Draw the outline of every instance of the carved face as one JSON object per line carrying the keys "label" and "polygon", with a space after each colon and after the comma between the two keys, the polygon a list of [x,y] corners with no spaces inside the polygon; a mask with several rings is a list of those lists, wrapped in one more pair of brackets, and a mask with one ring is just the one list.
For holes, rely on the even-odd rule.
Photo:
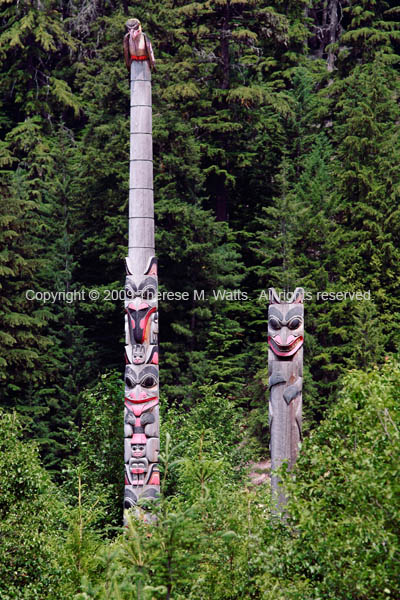
{"label": "carved face", "polygon": [[132,346],[131,351],[131,362],[136,365],[142,364],[145,362],[146,346],[141,344],[136,344]]}
{"label": "carved face", "polygon": [[302,304],[274,304],[269,306],[268,319],[268,344],[276,356],[284,358],[293,356],[302,345],[304,340],[304,308]]}
{"label": "carved face", "polygon": [[138,33],[136,32],[141,32],[141,30],[142,30],[140,21],[136,18],[132,18],[127,20],[125,24],[128,31],[129,32]]}
{"label": "carved face", "polygon": [[128,301],[132,300],[137,297],[143,300],[152,301],[156,300],[157,294],[157,281],[155,277],[149,276],[144,279],[138,283],[135,279],[133,275],[127,275],[125,281],[125,294]]}
{"label": "carved face", "polygon": [[[133,344],[135,345],[129,345],[125,347],[126,362],[135,365],[135,366],[145,364],[143,363],[158,365],[158,345]],[[152,321],[150,337],[150,342],[151,344],[152,338],[153,325],[158,322],[155,321],[157,313],[154,313],[152,317]]]}
{"label": "carved face", "polygon": [[151,315],[156,314],[156,307],[146,302],[141,302],[139,306],[136,307],[134,303],[129,303],[126,309],[128,321],[129,336],[131,345],[142,344],[145,342],[150,343]]}
{"label": "carved face", "polygon": [[125,290],[126,298],[128,302],[135,299],[137,297],[142,300],[157,300],[157,261],[156,257],[150,257],[143,275],[134,274],[134,263],[131,258],[127,257],[125,260],[127,274],[125,282]]}
{"label": "carved face", "polygon": [[135,443],[131,445],[131,453],[132,457],[136,459],[145,457],[146,451],[146,445],[144,444],[139,444]]}
{"label": "carved face", "polygon": [[129,338],[129,342],[132,347],[137,346],[133,363],[140,364],[144,362],[143,357],[144,349],[139,347],[142,345],[157,343],[153,334],[153,330],[159,330],[155,324],[157,307],[157,258],[151,257],[143,275],[133,274],[131,259],[127,258],[126,262],[127,274],[125,282],[125,304],[126,316]]}
{"label": "carved face", "polygon": [[147,276],[138,283],[132,275],[127,275],[125,284],[126,310],[128,322],[129,336],[131,345],[139,345],[150,341],[150,335],[152,316],[156,313],[157,307],[157,279],[152,276]]}
{"label": "carved face", "polygon": [[151,365],[136,369],[129,365],[127,365],[125,369],[125,398],[132,403],[144,403],[158,398],[158,369]]}

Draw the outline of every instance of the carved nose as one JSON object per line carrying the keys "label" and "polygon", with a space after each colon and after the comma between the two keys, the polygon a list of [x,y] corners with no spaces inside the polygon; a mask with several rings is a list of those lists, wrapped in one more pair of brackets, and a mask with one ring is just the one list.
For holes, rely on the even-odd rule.
{"label": "carved nose", "polygon": [[291,334],[289,332],[286,328],[282,328],[281,330],[281,334],[276,335],[273,339],[278,344],[282,346],[290,345],[296,338]]}
{"label": "carved nose", "polygon": [[136,386],[134,390],[133,390],[128,394],[128,398],[133,401],[144,400],[148,397],[146,391],[142,390],[140,386]]}

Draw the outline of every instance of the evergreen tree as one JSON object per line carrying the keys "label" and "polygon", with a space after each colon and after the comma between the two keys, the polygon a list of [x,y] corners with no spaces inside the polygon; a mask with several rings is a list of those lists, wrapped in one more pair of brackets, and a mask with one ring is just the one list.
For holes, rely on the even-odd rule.
{"label": "evergreen tree", "polygon": [[[54,465],[67,453],[62,429],[66,427],[76,404],[76,395],[81,381],[88,376],[87,369],[81,369],[83,340],[73,339],[81,336],[84,328],[76,324],[74,309],[64,302],[32,300],[34,293],[62,293],[69,292],[73,269],[71,208],[68,203],[73,187],[73,169],[69,153],[74,144],[73,133],[64,121],[71,123],[79,116],[80,104],[72,91],[73,55],[78,45],[65,26],[66,11],[60,2],[49,1],[33,3],[3,3],[0,10],[0,49],[2,102],[6,117],[1,123],[2,143],[2,164],[9,170],[5,172],[2,228],[6,248],[3,253],[4,273],[8,277],[3,285],[4,297],[2,318],[5,343],[2,349],[5,359],[2,377],[2,399],[7,405],[17,406],[30,426],[30,435],[39,440],[48,465]],[[30,301],[25,294],[31,289]]]}
{"label": "evergreen tree", "polygon": [[400,40],[400,24],[398,8],[395,3],[381,0],[363,0],[359,2],[349,0],[348,5],[343,10],[343,31],[339,43],[339,68],[347,72],[349,65],[354,65],[360,62],[364,64],[373,61],[378,51],[384,53],[387,59],[396,61],[396,54],[394,46]]}
{"label": "evergreen tree", "polygon": [[29,197],[25,178],[22,169],[18,169],[14,172],[3,172],[2,199],[0,211],[0,233],[2,245],[1,258],[1,306],[0,310],[1,330],[0,356],[2,403],[24,406],[31,417],[40,417],[42,410],[37,413],[31,405],[33,389],[38,384],[44,384],[47,368],[46,357],[51,341],[45,330],[51,315],[46,306],[33,300],[33,295],[37,290],[35,274],[45,260],[40,258],[41,241],[38,234],[41,229],[40,215],[36,209],[35,203]]}
{"label": "evergreen tree", "polygon": [[[348,366],[365,366],[399,346],[399,328],[395,317],[399,302],[398,135],[398,10],[394,2],[373,1],[277,2],[268,7],[259,1],[210,0],[200,3],[147,0],[134,9],[154,44],[158,65],[153,77],[154,156],[157,252],[160,262],[160,291],[187,292],[188,300],[161,300],[160,309],[162,359],[161,384],[169,403],[179,401],[187,409],[200,400],[199,385],[210,381],[251,413],[257,430],[266,439],[265,383],[267,302],[259,294],[271,285],[287,288],[303,285],[313,299],[306,300],[306,384],[310,421],[318,420],[333,398],[339,374]],[[105,289],[120,291],[123,286],[123,259],[126,254],[129,127],[129,85],[120,47],[125,21],[133,9],[124,1],[74,3],[69,1],[43,0],[29,3],[0,3],[1,160],[3,172],[0,232],[4,247],[0,257],[3,276],[0,315],[3,324],[0,348],[4,403],[21,408],[30,424],[30,434],[40,439],[47,466],[57,469],[68,452],[63,431],[79,419],[80,391],[109,368],[123,369],[123,303],[103,300]],[[99,302],[41,304],[25,300],[27,289],[67,292],[94,287],[100,290]],[[319,299],[316,293],[345,291],[370,290],[373,305]],[[237,289],[246,295],[233,298]]]}
{"label": "evergreen tree", "polygon": [[396,123],[399,117],[399,110],[396,98],[399,92],[395,72],[386,62],[382,53],[370,64],[356,66],[348,78],[336,86],[337,94],[333,91],[336,105],[333,139],[336,147],[337,159],[333,164],[340,206],[339,218],[344,239],[348,239],[351,244],[336,249],[341,271],[341,280],[348,285],[357,285],[359,289],[369,290],[382,320],[384,334],[389,335],[387,350],[397,349],[399,342],[399,330],[397,321],[394,316],[399,309],[399,213],[398,209],[399,145]]}

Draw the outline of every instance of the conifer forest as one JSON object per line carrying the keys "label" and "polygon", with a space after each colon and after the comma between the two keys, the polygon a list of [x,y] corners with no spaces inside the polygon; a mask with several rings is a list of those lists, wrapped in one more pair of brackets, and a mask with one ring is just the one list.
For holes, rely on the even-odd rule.
{"label": "conifer forest", "polygon": [[[0,189],[0,600],[400,600],[400,2],[385,0],[0,0]],[[160,454],[160,497],[123,513],[124,481],[124,259],[127,255],[130,146],[130,85],[123,50],[126,21],[137,17],[153,46],[156,64],[151,76],[155,230],[155,250],[158,260]],[[279,514],[271,496],[268,355],[268,288],[284,293],[304,288],[303,430],[298,459],[290,470],[284,463],[277,476],[285,491],[285,510]]]}

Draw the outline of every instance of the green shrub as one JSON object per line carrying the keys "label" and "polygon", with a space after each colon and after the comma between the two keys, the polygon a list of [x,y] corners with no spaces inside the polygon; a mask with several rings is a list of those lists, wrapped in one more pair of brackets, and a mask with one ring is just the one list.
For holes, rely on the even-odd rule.
{"label": "green shrub", "polygon": [[0,412],[0,597],[4,600],[19,598],[37,600],[62,598],[63,574],[60,560],[59,543],[65,524],[64,508],[57,489],[44,469],[40,466],[37,449],[32,442],[23,439],[22,427],[15,414]]}
{"label": "green shrub", "polygon": [[80,426],[66,433],[69,437],[73,455],[64,470],[64,492],[74,506],[78,497],[77,483],[79,477],[85,489],[85,501],[87,506],[97,504],[96,521],[91,524],[104,529],[121,526],[122,520],[124,470],[123,424],[124,412],[124,399],[123,383],[119,373],[111,372],[102,375],[96,383],[82,392],[80,407]]}
{"label": "green shrub", "polygon": [[[389,358],[385,366],[367,371],[351,371],[343,380],[337,403],[326,419],[304,442],[299,459],[292,473],[284,475],[287,498],[286,517],[281,519],[270,507],[270,492],[268,484],[254,489],[238,477],[235,468],[237,422],[234,414],[231,430],[228,417],[231,413],[228,402],[212,394],[183,418],[178,408],[167,415],[165,441],[162,445],[161,463],[168,479],[172,472],[173,485],[163,487],[167,492],[153,508],[157,518],[148,523],[132,514],[128,530],[110,543],[104,543],[98,552],[99,569],[97,573],[87,571],[77,600],[209,600],[387,600],[400,598],[398,567],[400,519],[399,451],[400,407],[399,400],[400,364]],[[215,417],[215,432],[207,427],[210,415]]]}
{"label": "green shrub", "polygon": [[351,371],[344,379],[337,403],[317,430],[305,441],[292,478],[286,484],[289,496],[288,510],[290,527],[280,548],[275,547],[275,555],[280,557],[278,566],[280,595],[265,595],[265,598],[284,598],[288,600],[380,600],[400,597],[398,558],[400,551],[400,480],[399,476],[400,454],[400,366],[398,361],[388,359],[382,368],[375,367],[367,371]]}

